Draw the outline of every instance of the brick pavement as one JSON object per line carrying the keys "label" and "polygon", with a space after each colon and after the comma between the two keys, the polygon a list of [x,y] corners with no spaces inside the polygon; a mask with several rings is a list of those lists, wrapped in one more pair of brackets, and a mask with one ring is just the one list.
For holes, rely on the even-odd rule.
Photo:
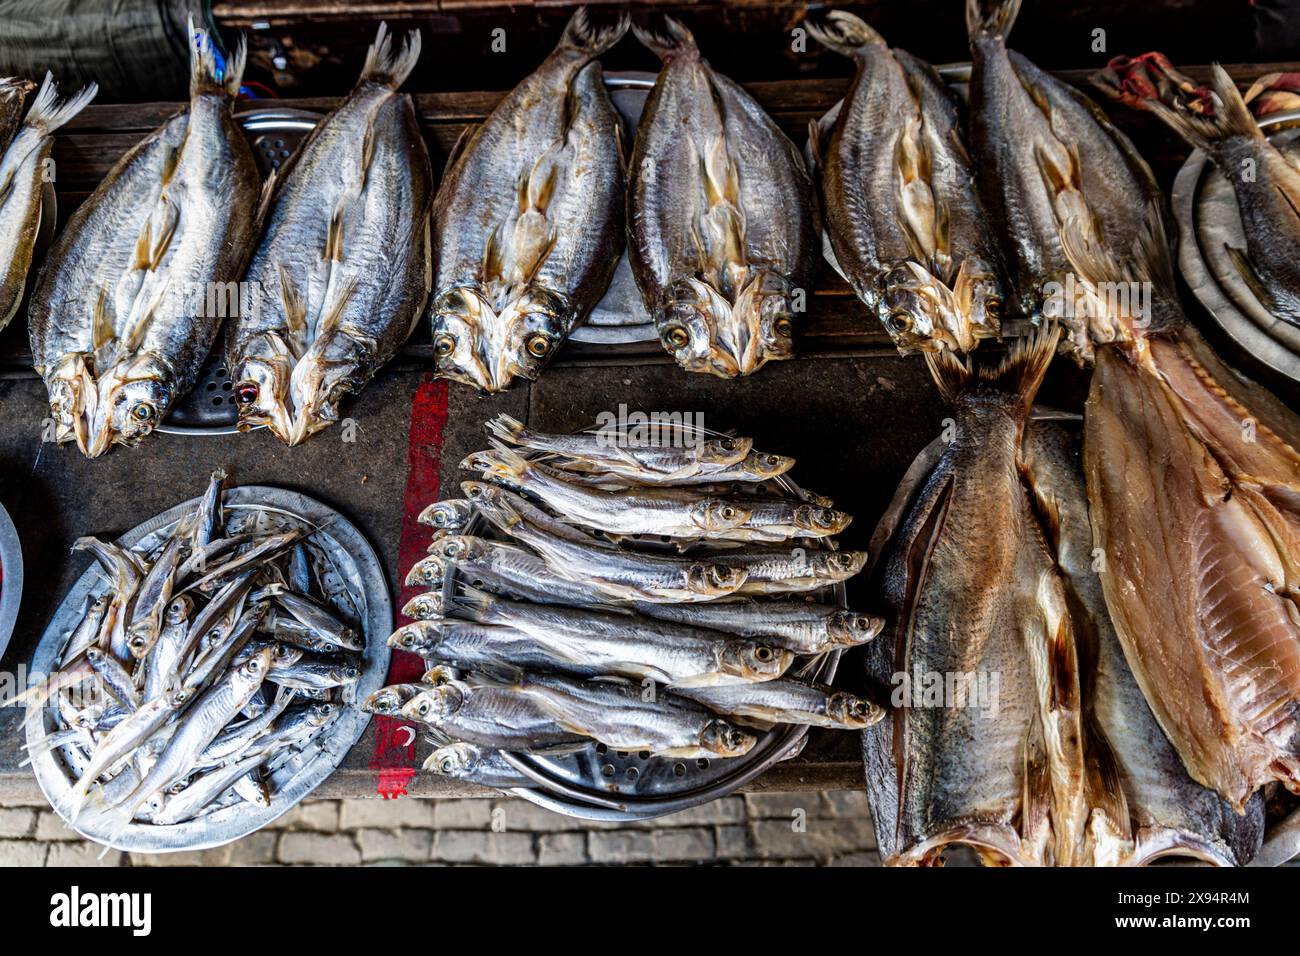
{"label": "brick pavement", "polygon": [[378,800],[372,799],[305,801],[275,824],[228,846],[197,853],[146,855],[111,852],[99,860],[100,850],[68,831],[46,806],[0,806],[0,866],[83,865],[120,866],[217,865],[471,865],[515,864],[572,865],[879,865],[864,793],[860,791],[736,795],[661,819],[633,825],[587,823],[570,819],[517,799]]}

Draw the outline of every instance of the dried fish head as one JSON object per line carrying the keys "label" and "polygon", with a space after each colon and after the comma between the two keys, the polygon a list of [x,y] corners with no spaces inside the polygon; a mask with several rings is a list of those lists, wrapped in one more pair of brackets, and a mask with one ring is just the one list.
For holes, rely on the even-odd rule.
{"label": "dried fish head", "polygon": [[794,514],[794,523],[797,528],[821,536],[839,534],[852,522],[852,516],[845,512],[834,509],[812,505],[796,507]]}
{"label": "dried fish head", "polygon": [[721,718],[710,721],[703,729],[700,740],[700,747],[721,757],[735,757],[742,756],[750,751],[756,743],[756,738],[752,735],[740,730]]}
{"label": "dried fish head", "polygon": [[884,716],[883,710],[852,694],[843,692],[836,692],[827,699],[827,715],[839,725],[847,729],[860,729],[873,725]]}
{"label": "dried fish head", "polygon": [[746,681],[766,681],[780,677],[790,668],[795,656],[791,651],[752,641],[730,641],[724,647],[721,654],[721,670],[726,673],[741,677]]}
{"label": "dried fish head", "polygon": [[115,444],[134,444],[149,434],[166,415],[175,394],[170,384],[173,376],[166,362],[158,356],[145,354],[132,359],[125,367],[116,364],[97,383],[98,394],[87,432],[88,444],[80,449],[90,457],[98,457]]}
{"label": "dried fish head", "polygon": [[[432,619],[441,616],[445,606],[442,594],[438,592],[426,592],[415,597],[406,603],[402,609],[402,614],[406,617],[420,621]],[[389,646],[406,646],[400,643]]]}
{"label": "dried fish head", "polygon": [[455,742],[439,748],[433,752],[424,764],[424,769],[444,775],[460,777],[472,773],[482,754],[481,748],[464,742]]}
{"label": "dried fish head", "polygon": [[706,498],[691,506],[691,520],[700,529],[715,533],[737,528],[745,524],[752,516],[752,510],[726,499]]}
{"label": "dried fish head", "polygon": [[879,292],[876,305],[878,317],[901,351],[929,349],[936,336],[943,336],[946,325],[944,319],[945,311],[951,311],[952,293],[923,266],[913,261],[906,261],[884,271],[879,280]]}
{"label": "dried fish head", "polygon": [[234,394],[238,407],[240,428],[264,425],[286,442],[293,431],[293,415],[289,407],[289,389],[296,358],[286,341],[277,332],[266,332],[250,340],[245,349],[242,361],[231,371],[235,383]]}
{"label": "dried fish head", "polygon": [[690,567],[687,573],[687,583],[690,591],[697,594],[719,597],[735,593],[747,578],[748,572],[741,568],[729,568],[707,563],[696,563]]}
{"label": "dried fish head", "polygon": [[845,646],[855,646],[866,642],[877,636],[883,628],[885,622],[882,618],[847,610],[838,610],[828,617],[827,628],[828,635],[835,644]]}
{"label": "dried fish head", "polygon": [[414,564],[405,578],[405,585],[410,586],[439,587],[443,584],[446,571],[446,561],[439,555],[431,555]]}
{"label": "dried fish head", "polygon": [[346,395],[359,392],[364,386],[372,368],[377,366],[374,340],[353,328],[335,328],[322,333],[294,367],[290,378],[289,395],[294,417],[292,429],[288,435],[278,435],[290,445],[296,445],[339,419],[339,404]]}
{"label": "dried fish head", "polygon": [[461,707],[464,701],[464,696],[461,690],[453,684],[444,684],[421,692],[402,705],[400,713],[403,717],[418,722],[427,723],[453,713]]}
{"label": "dried fish head", "polygon": [[450,499],[427,506],[418,517],[419,523],[441,530],[452,531],[463,528],[472,513],[472,509],[468,501],[461,499]]}
{"label": "dried fish head", "polygon": [[396,716],[400,714],[402,706],[412,698],[416,692],[415,685],[407,684],[401,684],[382,688],[368,696],[361,705],[361,709],[365,712],[376,715],[389,716]]}

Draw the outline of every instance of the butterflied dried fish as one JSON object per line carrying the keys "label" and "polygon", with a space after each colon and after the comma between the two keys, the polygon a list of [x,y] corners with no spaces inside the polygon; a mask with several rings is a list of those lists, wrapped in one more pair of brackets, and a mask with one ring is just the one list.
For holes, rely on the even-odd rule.
{"label": "butterflied dried fish", "polygon": [[[1273,314],[1294,325],[1300,325],[1300,263],[1294,251],[1300,242],[1300,165],[1277,149],[1263,134],[1229,74],[1216,63],[1211,76],[1212,100],[1205,89],[1183,90],[1186,79],[1175,74],[1140,95],[1134,92],[1135,87],[1109,71],[1093,77],[1094,83],[1105,92],[1133,106],[1150,110],[1195,148],[1204,151],[1234,189],[1246,243],[1246,249],[1227,249],[1244,280]],[[1144,66],[1154,67],[1149,57],[1141,59]]]}
{"label": "butterflied dried fish", "polygon": [[884,588],[892,618],[891,630],[865,648],[873,698],[895,703],[892,714],[863,734],[868,791],[883,859],[892,864],[937,864],[950,844],[969,844],[984,861],[1028,865],[1077,863],[1087,812],[1080,691],[1075,638],[1066,591],[1047,538],[1021,482],[1021,442],[1030,406],[1057,344],[1055,330],[1014,351],[996,371],[970,369],[945,352],[926,354],[939,385],[954,405],[955,435],[899,527],[884,566]]}
{"label": "butterflied dried fish", "polygon": [[51,74],[47,73],[26,117],[10,143],[11,121],[20,112],[24,93],[31,86],[24,81],[0,80],[0,328],[4,328],[13,318],[21,302],[42,222],[42,193],[53,178],[50,156],[53,142],[52,133],[80,112],[96,96],[97,88],[93,83],[66,101],[60,100]]}
{"label": "butterflied dried fish", "polygon": [[571,331],[585,320],[607,287],[623,246],[624,216],[620,121],[605,91],[600,65],[593,60],[620,40],[628,25],[625,16],[604,28],[591,24],[585,8],[577,9],[552,54],[500,102],[486,120],[455,148],[435,200],[433,219],[436,270],[429,310],[438,374],[494,393],[509,386],[517,375],[532,380],[552,358]]}
{"label": "butterflied dried fish", "polygon": [[883,38],[859,18],[845,11],[830,11],[823,20],[810,20],[806,27],[820,42],[855,61],[856,75],[844,99],[810,129],[810,146],[819,176],[824,223],[834,264],[904,352],[948,348],[966,353],[982,339],[999,335],[1002,297],[996,250],[976,194],[955,97],[929,65],[900,50],[889,49]]}
{"label": "butterflied dried fish", "polygon": [[1103,599],[1101,581],[1093,568],[1092,537],[1082,470],[1073,439],[1057,424],[1033,422],[1027,429],[1022,457],[1037,511],[1053,534],[1054,550],[1070,597],[1071,615],[1079,654],[1088,773],[1086,798],[1091,809],[1080,861],[1094,865],[1143,865],[1164,856],[1189,856],[1220,865],[1241,865],[1257,853],[1264,830],[1263,796],[1257,796],[1240,816],[1225,799],[1191,779],[1152,713],[1126,662]]}
{"label": "butterflied dried fish", "polygon": [[[1102,279],[1066,255],[1063,243],[1104,249],[1126,258],[1143,233],[1143,210],[1163,203],[1163,196],[1148,167],[1128,140],[1089,98],[1006,47],[1006,38],[1020,9],[1020,0],[967,0],[967,18],[973,64],[970,84],[971,136],[979,194],[996,236],[1000,237],[1017,311],[1026,316],[1046,315],[1064,320],[1070,334],[1062,345],[1079,360],[1090,360],[1094,341],[1109,341],[1121,335],[1111,317],[1106,297],[1097,284]],[[1177,300],[1161,297],[1143,305],[1148,324],[1154,328],[1177,319]]]}
{"label": "butterflied dried fish", "polygon": [[190,105],[125,154],[92,195],[76,210],[53,247],[32,296],[29,319],[34,366],[46,383],[57,442],[75,440],[83,453],[94,458],[118,443],[132,444],[149,434],[193,383],[211,347],[222,318],[207,306],[212,290],[238,278],[255,233],[260,182],[251,151],[231,112],[246,58],[242,44],[221,70],[207,31],[190,30],[198,38],[191,52]]}
{"label": "butterflied dried fish", "polygon": [[420,54],[420,33],[412,30],[399,52],[381,23],[356,86],[340,106],[320,121],[290,161],[288,172],[279,178],[265,232],[249,266],[246,279],[258,296],[257,306],[228,325],[226,351],[242,426],[266,425],[280,440],[294,446],[338,419],[341,398],[358,390],[401,349],[421,316],[432,282],[430,219],[433,191],[431,167],[410,95],[396,93],[414,67]]}
{"label": "butterflied dried fish", "polygon": [[633,275],[665,348],[684,369],[729,377],[753,373],[769,361],[793,356],[795,315],[803,309],[816,251],[811,182],[798,150],[743,88],[708,67],[687,28],[667,17],[661,34],[634,27],[639,39],[664,62],[642,114],[628,175],[628,246]]}

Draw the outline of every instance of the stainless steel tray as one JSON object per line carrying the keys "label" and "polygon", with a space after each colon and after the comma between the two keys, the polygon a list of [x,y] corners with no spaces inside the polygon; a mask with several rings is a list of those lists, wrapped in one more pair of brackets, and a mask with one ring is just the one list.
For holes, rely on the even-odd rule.
{"label": "stainless steel tray", "polygon": [[8,512],[0,504],[0,658],[2,658],[10,640],[15,625],[23,588],[23,559],[20,541]]}
{"label": "stainless steel tray", "polygon": [[[1278,373],[1300,382],[1300,328],[1271,314],[1248,287],[1225,252],[1225,244],[1242,249],[1246,241],[1232,185],[1209,161],[1204,152],[1194,150],[1177,174],[1171,196],[1173,211],[1179,226],[1178,261],[1182,274],[1198,300],[1225,331],[1243,349]],[[1258,123],[1274,144],[1300,156],[1300,110],[1269,115]]]}
{"label": "stainless steel tray", "polygon": [[[391,653],[385,641],[392,628],[392,607],[381,562],[363,535],[337,511],[299,493],[268,486],[238,486],[226,492],[225,507],[231,512],[257,505],[277,509],[290,523],[300,518],[321,529],[312,538],[335,572],[326,576],[326,589],[343,594],[352,603],[367,640],[362,658],[362,676],[352,692],[357,701],[383,686]],[[168,827],[132,822],[111,846],[131,852],[193,851],[222,845],[254,832],[286,813],[332,773],[364,731],[370,717],[354,706],[344,706],[338,719],[270,775],[275,789],[270,807],[262,808],[243,803],[218,809],[193,820]],[[30,666],[32,674],[46,674],[56,667],[67,639],[91,600],[106,589],[107,581],[94,566],[75,583],[57,609],[39,644]],[[118,539],[119,546],[148,551],[184,515],[200,502],[196,497],[141,524]],[[60,756],[53,750],[33,758],[32,765],[40,789],[54,807],[75,782]],[[26,741],[34,751],[56,725],[52,707],[31,711],[25,721]],[[73,829],[88,839],[107,844],[100,816],[87,810]]]}

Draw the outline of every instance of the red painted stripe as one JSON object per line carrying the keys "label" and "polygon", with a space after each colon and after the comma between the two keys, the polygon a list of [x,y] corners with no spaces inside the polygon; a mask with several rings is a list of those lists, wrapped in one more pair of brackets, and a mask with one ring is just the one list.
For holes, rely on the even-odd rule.
{"label": "red painted stripe", "polygon": [[[426,374],[417,389],[412,404],[408,445],[407,479],[403,500],[404,510],[397,562],[398,574],[403,577],[412,565],[425,555],[431,536],[431,530],[417,523],[417,517],[423,508],[439,498],[439,465],[448,406],[447,382]],[[377,774],[376,791],[386,799],[406,794],[407,785],[414,775],[416,727],[408,721],[380,716],[373,719],[375,742],[370,768]],[[417,681],[424,670],[422,658],[409,652],[393,650],[387,680],[388,684]],[[400,608],[420,590],[403,586],[398,597],[399,621],[405,624],[407,619],[400,615]]]}

